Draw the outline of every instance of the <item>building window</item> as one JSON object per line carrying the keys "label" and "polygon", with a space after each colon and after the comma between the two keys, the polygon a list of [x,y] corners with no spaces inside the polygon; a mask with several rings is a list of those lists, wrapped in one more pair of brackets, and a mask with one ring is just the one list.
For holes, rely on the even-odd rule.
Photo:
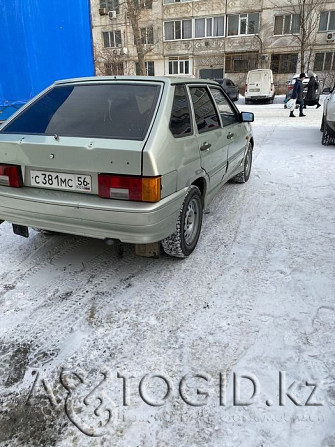
{"label": "building window", "polygon": [[271,61],[271,68],[274,73],[295,73],[296,71],[297,66],[298,54],[296,53],[291,53],[287,54],[272,54]]}
{"label": "building window", "polygon": [[[152,61],[149,61],[145,62],[146,75],[149,76],[155,76],[154,66],[154,62]],[[136,63],[136,75],[139,75],[139,65],[140,64]]]}
{"label": "building window", "polygon": [[116,62],[106,63],[105,66],[105,73],[107,76],[114,75],[124,75],[124,67],[122,62],[118,62],[114,61]]}
{"label": "building window", "polygon": [[142,28],[140,29],[141,39],[141,43],[144,44],[152,44],[154,43],[153,34],[153,27],[145,27],[147,28]]}
{"label": "building window", "polygon": [[141,9],[152,9],[152,0],[139,0],[139,4]]}
{"label": "building window", "polygon": [[154,76],[155,74],[154,66],[154,62],[152,61],[147,61],[149,62],[145,62],[146,72],[148,76]]}
{"label": "building window", "polygon": [[178,20],[176,21],[165,22],[164,25],[164,29],[165,33],[164,34],[165,40],[175,40],[188,39],[192,38],[192,20]]}
{"label": "building window", "polygon": [[257,68],[258,57],[258,53],[244,53],[238,54],[235,53],[231,54],[227,54],[225,57],[225,71],[232,73],[237,73],[241,72],[244,73],[250,70]]}
{"label": "building window", "polygon": [[164,40],[178,40],[195,38],[214,37],[221,37],[225,35],[225,16],[218,16],[216,17],[199,18],[192,20],[190,19],[164,22]]}
{"label": "building window", "polygon": [[335,11],[324,11],[326,12],[321,12],[320,16],[319,31],[335,31]]}
{"label": "building window", "polygon": [[191,74],[191,66],[190,62],[188,58],[178,57],[173,57],[168,59],[168,74]]}
{"label": "building window", "polygon": [[297,34],[300,32],[300,16],[297,14],[292,14],[288,15],[281,15],[275,16],[274,33],[274,35],[278,35]]}
{"label": "building window", "polygon": [[326,52],[322,53],[317,53],[315,54],[314,67],[314,71],[335,71],[335,53],[333,52]]}
{"label": "building window", "polygon": [[103,32],[103,37],[104,47],[107,48],[109,47],[114,48],[118,48],[122,46],[121,35],[121,31],[117,31]]}
{"label": "building window", "polygon": [[119,0],[100,0],[100,8],[105,8],[109,11],[116,11],[116,13],[119,13]]}
{"label": "building window", "polygon": [[203,18],[195,19],[194,30],[194,38],[213,37],[224,36],[224,31],[225,23],[224,16],[218,16],[220,17]]}
{"label": "building window", "polygon": [[228,18],[228,36],[244,35],[253,34],[257,34],[259,30],[259,13],[251,13],[247,14],[229,15]]}

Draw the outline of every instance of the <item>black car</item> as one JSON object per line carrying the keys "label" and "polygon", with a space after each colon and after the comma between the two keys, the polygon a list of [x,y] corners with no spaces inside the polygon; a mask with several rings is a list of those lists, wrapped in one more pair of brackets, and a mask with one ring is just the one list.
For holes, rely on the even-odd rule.
{"label": "black car", "polygon": [[233,101],[238,101],[239,97],[239,92],[238,88],[234,83],[234,82],[229,79],[225,78],[221,79],[213,79],[220,84],[223,89],[227,94]]}

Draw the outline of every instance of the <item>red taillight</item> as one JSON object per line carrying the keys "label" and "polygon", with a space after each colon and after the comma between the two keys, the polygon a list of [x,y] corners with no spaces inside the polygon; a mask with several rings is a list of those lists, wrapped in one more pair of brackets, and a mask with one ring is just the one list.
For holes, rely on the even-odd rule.
{"label": "red taillight", "polygon": [[124,176],[109,174],[98,174],[98,192],[100,197],[125,200],[151,202],[156,202],[160,200],[161,196],[161,177],[146,177]]}
{"label": "red taillight", "polygon": [[248,85],[246,83],[245,85],[245,92],[247,92],[247,89]]}
{"label": "red taillight", "polygon": [[288,85],[288,90],[293,90],[293,86],[291,84],[289,87]]}
{"label": "red taillight", "polygon": [[271,90],[274,90],[274,83],[271,83]]}
{"label": "red taillight", "polygon": [[0,186],[7,186],[19,188],[23,185],[22,179],[21,170],[20,166],[8,165],[4,164],[0,164]]}

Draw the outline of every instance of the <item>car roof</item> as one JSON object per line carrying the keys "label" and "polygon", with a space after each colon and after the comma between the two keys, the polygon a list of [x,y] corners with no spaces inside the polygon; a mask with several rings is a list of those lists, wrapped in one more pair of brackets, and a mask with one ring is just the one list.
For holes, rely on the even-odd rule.
{"label": "car roof", "polygon": [[[295,74],[292,78],[292,79],[296,79],[300,77],[300,74]],[[309,80],[309,76],[306,75],[304,79],[308,78]]]}
{"label": "car roof", "polygon": [[67,79],[55,81],[54,84],[55,85],[85,84],[96,84],[116,82],[135,82],[142,83],[140,82],[153,83],[163,83],[169,85],[183,84],[187,83],[200,84],[209,84],[218,85],[215,81],[211,80],[186,77],[163,76],[159,77],[153,76],[97,76],[93,77],[86,77]]}
{"label": "car roof", "polygon": [[271,69],[251,69],[253,70],[249,70],[248,73],[251,72],[263,72],[267,71],[270,72],[273,70]]}

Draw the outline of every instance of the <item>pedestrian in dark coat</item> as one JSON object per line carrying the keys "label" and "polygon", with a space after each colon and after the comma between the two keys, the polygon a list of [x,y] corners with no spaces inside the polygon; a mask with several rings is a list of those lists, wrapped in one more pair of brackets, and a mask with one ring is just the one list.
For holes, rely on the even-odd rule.
{"label": "pedestrian in dark coat", "polygon": [[[304,101],[303,96],[303,86],[302,82],[305,77],[306,77],[305,73],[300,73],[299,78],[297,78],[295,83],[294,86],[291,98],[296,100],[296,102],[299,106],[299,111],[300,111],[299,115],[300,117],[307,116],[303,114]],[[293,111],[291,111],[289,116],[291,117],[295,117]]]}
{"label": "pedestrian in dark coat", "polygon": [[316,105],[316,108],[319,108],[321,105],[318,99],[317,98],[317,94],[318,84],[312,71],[308,71],[309,83],[308,81],[307,90],[308,88],[307,93],[305,99],[305,106],[311,106]]}

